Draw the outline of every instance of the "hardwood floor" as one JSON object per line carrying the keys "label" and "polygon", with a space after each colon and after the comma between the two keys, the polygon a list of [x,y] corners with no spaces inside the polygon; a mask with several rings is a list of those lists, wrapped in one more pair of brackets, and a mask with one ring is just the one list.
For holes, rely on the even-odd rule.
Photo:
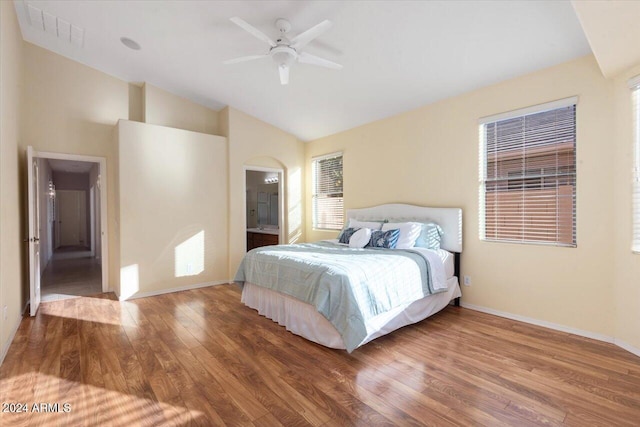
{"label": "hardwood floor", "polygon": [[[112,294],[43,303],[36,318],[24,318],[0,371],[0,403],[27,403],[28,413],[0,413],[0,426],[31,425],[62,426],[89,425],[133,426],[138,425],[301,425],[330,426],[505,425],[638,426],[640,422],[640,358],[612,345],[451,306],[431,318],[381,338],[351,353],[324,348],[294,335],[240,303],[238,289],[230,284],[123,302],[115,301]],[[33,412],[33,403],[58,404],[60,412]]]}

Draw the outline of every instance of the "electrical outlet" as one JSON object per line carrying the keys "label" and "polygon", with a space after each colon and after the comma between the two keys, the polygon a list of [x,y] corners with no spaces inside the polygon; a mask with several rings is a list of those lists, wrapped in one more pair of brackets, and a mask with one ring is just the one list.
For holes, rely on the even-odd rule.
{"label": "electrical outlet", "polygon": [[8,316],[8,307],[5,305],[3,308],[3,319],[6,320],[7,320]]}
{"label": "electrical outlet", "polygon": [[466,286],[471,286],[471,277],[469,276],[464,276],[464,279],[463,284]]}

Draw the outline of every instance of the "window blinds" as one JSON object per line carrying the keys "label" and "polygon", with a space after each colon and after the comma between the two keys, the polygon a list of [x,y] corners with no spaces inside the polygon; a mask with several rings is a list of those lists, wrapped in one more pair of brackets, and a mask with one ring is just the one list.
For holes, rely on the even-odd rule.
{"label": "window blinds", "polygon": [[634,151],[632,197],[632,203],[633,207],[632,214],[633,222],[632,247],[632,251],[640,253],[640,75],[629,82],[632,90],[634,127]]}
{"label": "window blinds", "polygon": [[343,160],[342,153],[336,153],[315,158],[312,161],[313,196],[312,194],[313,227],[317,229],[341,229],[344,221],[343,203]]}
{"label": "window blinds", "polygon": [[559,246],[575,246],[576,144],[576,98],[527,109],[524,115],[519,111],[506,116],[501,114],[496,121],[481,119],[481,176],[480,205],[481,238],[485,240],[551,244]]}

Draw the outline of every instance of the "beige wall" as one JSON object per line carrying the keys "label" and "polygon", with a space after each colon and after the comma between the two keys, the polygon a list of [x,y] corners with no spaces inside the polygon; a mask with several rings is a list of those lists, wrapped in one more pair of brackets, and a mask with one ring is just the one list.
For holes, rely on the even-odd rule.
{"label": "beige wall", "polygon": [[129,83],[128,87],[129,89],[129,111],[128,120],[133,121],[144,122],[144,85],[140,85],[132,83]]}
{"label": "beige wall", "polygon": [[[21,319],[22,311],[26,302],[22,286],[23,276],[22,264],[23,260],[22,228],[23,224],[20,210],[18,155],[20,110],[20,92],[22,84],[23,58],[23,44],[12,2],[0,2],[0,325],[0,362],[2,361],[10,344],[10,340]],[[3,315],[5,305],[7,309],[7,320]]]}
{"label": "beige wall", "polygon": [[[593,57],[588,56],[570,62],[498,84],[309,143],[306,149],[307,181],[307,198],[306,232],[308,240],[335,237],[336,233],[314,231],[311,227],[310,161],[312,156],[339,151],[344,152],[344,187],[346,208],[365,207],[382,203],[401,202],[430,206],[463,207],[464,249],[462,260],[463,274],[472,276],[472,286],[463,288],[463,302],[470,304],[553,323],[609,337],[614,336],[614,260],[610,225],[613,221],[613,160],[610,143],[613,122],[612,105],[612,82],[603,78]],[[479,240],[478,199],[478,118],[567,97],[579,95],[577,113],[577,248],[564,248],[484,242]]]}
{"label": "beige wall", "polygon": [[[30,144],[36,150],[106,157],[111,288],[119,289],[121,266],[139,264],[139,293],[198,283],[232,278],[245,251],[244,165],[282,168],[285,172],[285,229],[288,242],[310,241],[337,235],[311,229],[310,201],[310,157],[343,150],[345,165],[345,204],[347,208],[394,202],[439,206],[461,206],[464,211],[463,273],[472,277],[473,285],[464,289],[464,302],[616,338],[640,349],[640,289],[637,285],[640,269],[640,256],[629,252],[630,208],[629,184],[631,123],[626,78],[640,72],[638,67],[613,80],[604,80],[592,56],[589,56],[306,144],[285,132],[232,108],[216,112],[148,85],[143,89],[22,41],[12,2],[0,2],[1,34],[0,131],[0,307],[8,306],[8,321],[2,321],[0,337],[3,348],[20,319],[27,290],[23,270],[23,222],[24,150]],[[578,94],[578,176],[577,223],[578,247],[574,249],[481,242],[478,238],[478,121],[480,117]],[[143,188],[130,184],[133,169],[127,145],[122,183],[119,178],[118,135],[114,125],[124,118],[229,137],[226,148],[213,148],[215,170],[206,173],[226,172],[226,192],[216,189],[225,211],[212,213],[220,223],[216,230],[230,233],[206,257],[206,274],[175,278],[175,248],[189,237],[186,222],[156,241],[151,231],[151,239],[165,252],[148,255],[146,233],[141,242],[119,241],[121,213],[128,229],[136,228],[145,206],[119,205],[120,196],[129,203],[133,191],[154,191],[153,179]],[[161,259],[165,268],[152,273],[148,269]],[[208,152],[198,135],[195,152]],[[203,220],[185,215],[191,224],[201,224]],[[213,232],[205,230],[205,249]],[[160,172],[151,162],[153,177]],[[202,164],[192,173],[201,174]]]}
{"label": "beige wall", "polygon": [[160,89],[147,83],[143,87],[142,93],[144,98],[143,107],[143,121],[146,123],[182,129],[202,133],[219,135],[218,124],[218,114],[216,111],[192,102],[188,100]]}
{"label": "beige wall", "polygon": [[[216,229],[206,234],[207,266],[206,274],[188,278],[170,278],[168,271],[141,277],[141,292],[148,292],[198,282],[226,280],[234,275],[245,246],[243,205],[244,165],[276,166],[284,169],[290,197],[285,201],[287,209],[285,226],[291,241],[302,240],[303,144],[289,134],[240,112],[226,109],[219,113],[150,86],[145,88],[125,82],[21,40],[14,9],[10,2],[2,2],[2,145],[0,190],[2,194],[1,234],[0,306],[7,304],[10,322],[2,322],[1,335],[3,346],[19,322],[21,312],[28,296],[28,285],[23,270],[26,266],[21,253],[24,222],[24,167],[26,146],[32,145],[36,151],[53,152],[105,157],[107,164],[108,233],[109,247],[109,288],[119,290],[121,260],[133,263],[147,243],[126,241],[120,244],[120,214],[134,211],[120,205],[120,189],[128,189],[122,200],[130,200],[129,186],[120,184],[117,122],[121,119],[143,121],[144,115],[164,126],[183,127],[202,132],[234,135],[233,147],[227,151],[226,144],[214,149],[211,161],[194,169],[194,174],[226,172],[213,186],[219,195],[216,209],[224,208],[224,215],[217,210],[213,216]],[[190,237],[176,232],[171,236],[164,236],[162,247],[177,246],[181,237]],[[223,233],[216,237],[215,248],[211,243],[214,233]],[[149,259],[143,257],[141,262],[147,269]],[[131,217],[125,217],[123,221],[131,227]],[[132,170],[127,162],[125,176]],[[225,191],[220,193],[221,184]]]}
{"label": "beige wall", "polygon": [[[109,287],[117,290],[120,274],[119,255],[119,213],[117,133],[113,132],[119,119],[142,120],[145,109],[160,125],[194,127],[209,132],[217,127],[217,113],[151,86],[144,91],[140,87],[123,81],[28,43],[23,43],[25,63],[24,78],[26,83],[22,93],[23,117],[19,151],[22,158],[27,145],[32,145],[36,151],[45,151],[105,157],[107,162],[108,234],[110,254],[109,261]],[[190,116],[194,121],[185,122]]]}
{"label": "beige wall", "polygon": [[633,161],[633,139],[634,141],[631,92],[627,85],[628,78],[640,75],[640,64],[615,78],[614,82],[615,98],[615,139],[611,140],[614,157],[614,192],[615,198],[613,218],[607,224],[615,224],[613,236],[616,280],[615,299],[615,337],[623,346],[628,345],[640,350],[640,254],[631,253],[632,219],[631,215],[632,209],[631,184]]}
{"label": "beige wall", "polygon": [[120,250],[120,298],[126,298],[154,293],[164,290],[201,284],[226,282],[227,276],[227,199],[226,138],[159,126],[122,120],[118,123],[119,141]]}
{"label": "beige wall", "polygon": [[232,108],[225,108],[221,113],[221,120],[227,122],[221,127],[228,136],[229,146],[229,263],[229,279],[233,278],[243,255],[246,251],[245,194],[245,175],[244,166],[250,165],[284,169],[286,196],[284,201],[285,209],[284,222],[285,242],[304,241],[303,218],[304,144],[295,137],[273,126]]}
{"label": "beige wall", "polygon": [[[117,208],[117,201],[114,190],[117,171],[115,161],[117,154],[116,148],[111,139],[113,128],[119,119],[129,117],[129,88],[127,83],[98,71],[28,43],[24,43],[25,65],[24,74],[25,86],[22,92],[23,117],[21,130],[20,153],[23,158],[27,146],[32,145],[36,151],[44,151],[104,157],[107,163],[108,236],[110,249],[117,245],[117,225],[115,221]],[[116,258],[109,258],[109,272],[110,288],[116,284],[112,281],[120,274]]]}

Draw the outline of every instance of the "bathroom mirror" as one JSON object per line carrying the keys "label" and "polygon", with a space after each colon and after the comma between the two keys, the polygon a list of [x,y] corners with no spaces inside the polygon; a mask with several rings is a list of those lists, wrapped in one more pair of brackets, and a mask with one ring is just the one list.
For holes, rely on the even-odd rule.
{"label": "bathroom mirror", "polygon": [[246,216],[247,220],[246,229],[257,228],[279,228],[279,186],[278,182],[266,183],[270,178],[277,177],[277,173],[247,170],[246,175],[246,203],[247,209]]}

